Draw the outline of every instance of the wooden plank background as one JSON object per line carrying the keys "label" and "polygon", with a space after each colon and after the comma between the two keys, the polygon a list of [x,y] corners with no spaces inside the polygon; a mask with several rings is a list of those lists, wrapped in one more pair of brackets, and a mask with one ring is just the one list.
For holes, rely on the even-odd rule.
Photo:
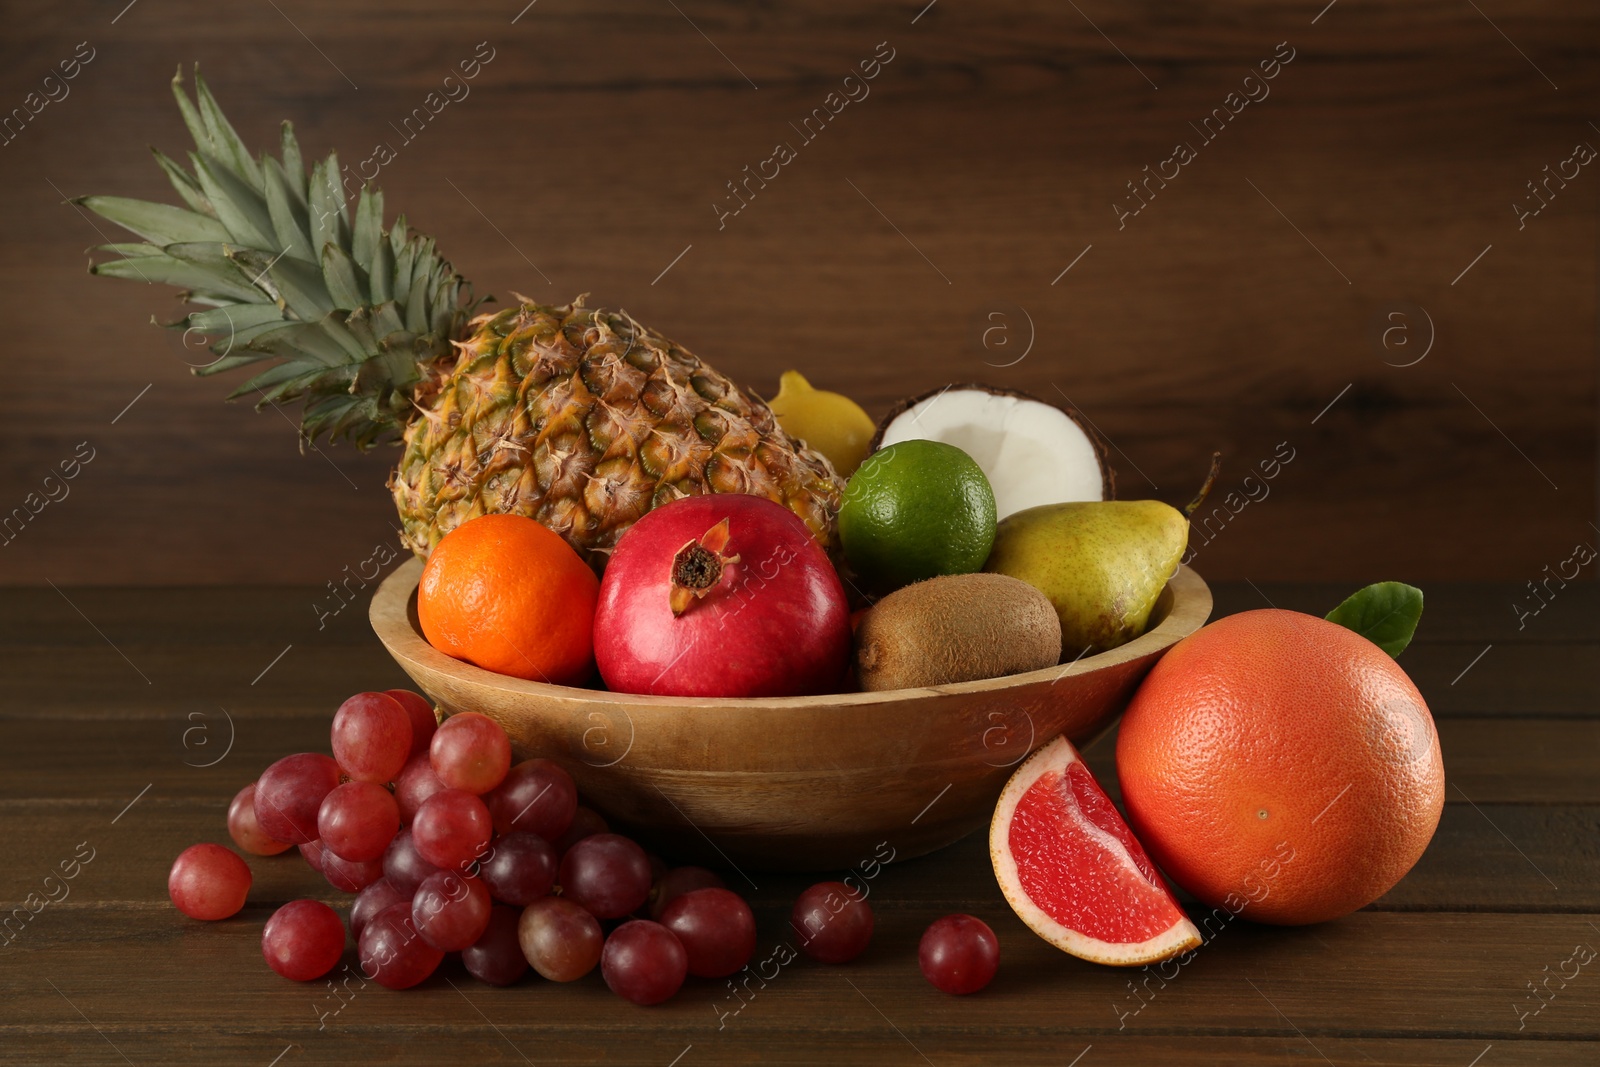
{"label": "wooden plank background", "polygon": [[[880,411],[907,393],[974,377],[1074,401],[1112,438],[1125,495],[1188,499],[1212,447],[1226,452],[1225,489],[1287,441],[1297,457],[1195,560],[1209,579],[1533,579],[1596,535],[1596,209],[1600,171],[1588,166],[1520,229],[1511,204],[1582,140],[1600,147],[1600,10],[1578,0],[1126,2],[776,2],[501,0],[240,4],[8,0],[0,6],[0,112],[10,111],[85,40],[94,59],[0,151],[0,276],[9,358],[0,443],[0,514],[18,505],[84,440],[96,457],[0,554],[0,583],[321,583],[365,559],[394,526],[383,479],[395,452],[299,454],[281,414],[220,403],[226,384],[188,378],[180,344],[144,323],[178,313],[169,292],[85,276],[85,248],[104,239],[63,197],[93,192],[168,196],[145,145],[179,154],[188,143],[166,86],[176,65],[198,61],[243,136],[264,148],[289,116],[309,154],[335,147],[356,163],[380,140],[400,146],[378,183],[484,292],[620,304],[766,395],[790,365]],[[882,41],[893,53],[863,100],[850,105],[723,229],[712,206],[744,166],[761,160]],[[1282,42],[1295,52],[1269,88],[1121,230],[1112,205],[1231,91]],[[484,41],[494,54],[470,88],[406,145],[392,128]]]}
{"label": "wooden plank background", "polygon": [[[451,962],[420,988],[399,994],[368,987],[319,1030],[319,1013],[335,1006],[325,985],[287,983],[259,960],[260,925],[282,901],[307,896],[349,906],[294,855],[250,860],[255,880],[241,916],[211,925],[183,919],[167,902],[163,882],[172,857],[197,839],[226,842],[225,809],[235,789],[288,750],[325,750],[330,712],[354,689],[407,683],[353,608],[314,630],[309,587],[122,590],[0,589],[0,673],[13,683],[0,717],[0,837],[7,845],[0,914],[7,914],[83,841],[96,851],[64,901],[47,906],[0,953],[0,1063],[378,1063],[883,1064],[1146,1064],[1591,1065],[1600,1042],[1600,991],[1590,965],[1564,986],[1551,981],[1540,1012],[1527,986],[1557,973],[1576,945],[1600,946],[1600,778],[1593,767],[1600,730],[1600,600],[1593,586],[1570,590],[1520,632],[1502,608],[1517,586],[1443,584],[1431,598],[1416,642],[1400,657],[1435,713],[1449,784],[1440,828],[1413,872],[1375,904],[1339,921],[1299,929],[1227,924],[1168,985],[1143,987],[1144,1008],[1127,985],[1144,975],[1070,959],[1030,933],[1007,907],[993,879],[981,833],[931,856],[888,865],[871,884],[877,926],[870,950],[847,966],[793,962],[734,1017],[725,983],[692,978],[671,1002],[647,1010],[618,1002],[596,974],[563,988],[533,977],[509,989],[487,988]],[[1002,969],[988,990],[960,1001],[934,991],[915,970],[915,940],[932,919],[958,910],[983,917],[1001,940]],[[762,954],[784,937],[792,899],[817,876],[749,873],[754,888],[728,873],[754,906]],[[1264,583],[1218,585],[1218,616],[1263,605],[1321,612],[1343,586]],[[1117,797],[1112,736],[1085,750],[1094,774]]]}

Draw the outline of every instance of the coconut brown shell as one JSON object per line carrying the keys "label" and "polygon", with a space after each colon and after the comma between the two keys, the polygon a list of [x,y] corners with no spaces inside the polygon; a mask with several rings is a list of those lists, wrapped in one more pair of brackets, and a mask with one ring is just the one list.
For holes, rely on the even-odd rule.
{"label": "coconut brown shell", "polygon": [[1058,617],[1049,599],[1032,585],[1002,574],[975,573],[941,576],[908,586],[889,594],[863,615],[855,635],[855,671],[862,690],[871,691],[914,688],[999,677],[1053,666],[1060,661],[1062,634]]}
{"label": "coconut brown shell", "polygon": [[1116,473],[1109,461],[1109,454],[1106,442],[1090,422],[1073,407],[1054,404],[1024,391],[975,382],[953,383],[907,398],[896,404],[879,422],[867,449],[869,455],[879,450],[888,425],[920,402],[948,391],[972,390],[1029,400],[1055,407],[1067,414],[1089,439],[1101,470],[1103,499],[1110,500],[1116,497]]}

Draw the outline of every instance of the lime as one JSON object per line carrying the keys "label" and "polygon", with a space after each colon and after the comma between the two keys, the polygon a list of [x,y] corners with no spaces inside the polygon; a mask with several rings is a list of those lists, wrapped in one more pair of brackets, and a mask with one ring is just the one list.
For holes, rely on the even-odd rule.
{"label": "lime", "polygon": [[839,515],[839,533],[849,565],[877,592],[883,593],[934,576],[979,571],[988,558],[996,535],[996,507],[993,491],[981,468],[968,454],[953,445],[927,440],[906,440],[873,453],[849,480]]}

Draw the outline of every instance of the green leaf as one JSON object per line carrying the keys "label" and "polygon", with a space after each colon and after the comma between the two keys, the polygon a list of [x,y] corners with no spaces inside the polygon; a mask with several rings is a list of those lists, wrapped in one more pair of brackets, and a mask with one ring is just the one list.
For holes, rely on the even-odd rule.
{"label": "green leaf", "polygon": [[290,185],[303,203],[308,197],[307,179],[300,149],[291,123],[285,119],[281,126],[281,148],[282,166]]}
{"label": "green leaf", "polygon": [[314,163],[310,182],[308,206],[314,256],[320,257],[322,248],[330,242],[345,248],[348,231],[343,192],[338,173],[336,156],[330,154],[328,160]]}
{"label": "green leaf", "polygon": [[1376,644],[1392,657],[1397,657],[1410,643],[1423,610],[1423,594],[1420,589],[1403,583],[1390,581],[1369,585],[1351,596],[1326,616],[1327,620],[1350,629]]}
{"label": "green leaf", "polygon": [[235,241],[259,249],[283,250],[274,244],[274,229],[270,215],[262,195],[248,185],[222,162],[205,152],[195,157],[197,178],[221,221]]}
{"label": "green leaf", "polygon": [[233,302],[251,303],[259,301],[260,293],[251,287],[236,271],[191,260],[187,261],[165,254],[157,256],[141,256],[129,259],[112,260],[92,265],[89,272],[96,275],[172,285],[184,289],[227,298]]}
{"label": "green leaf", "polygon": [[196,96],[201,119],[208,133],[211,147],[210,154],[258,193],[263,192],[263,179],[261,168],[221,110],[197,68],[195,72]]}
{"label": "green leaf", "polygon": [[226,241],[230,239],[228,231],[216,220],[176,206],[116,196],[85,196],[74,202],[138,235],[153,244],[162,246],[181,242]]}
{"label": "green leaf", "polygon": [[382,192],[366,185],[362,190],[358,201],[351,249],[354,260],[365,270],[372,270],[374,252],[384,236],[382,229],[383,197]]}
{"label": "green leaf", "polygon": [[310,262],[315,261],[307,240],[308,222],[304,206],[298,202],[289,180],[276,160],[266,156],[265,178],[266,182],[266,201],[270,218],[279,248],[286,250],[288,255]]}
{"label": "green leaf", "polygon": [[[210,133],[183,87],[183,74],[181,63],[172,82],[172,89],[184,121],[198,149],[202,151],[214,151]],[[198,66],[196,72],[198,76]]]}
{"label": "green leaf", "polygon": [[374,304],[381,304],[391,299],[394,268],[393,254],[387,240],[380,235],[372,256],[372,260],[368,267],[368,273],[371,299]]}
{"label": "green leaf", "polygon": [[327,243],[323,247],[321,259],[323,278],[335,306],[348,310],[357,309],[368,302],[363,271],[341,247]]}
{"label": "green leaf", "polygon": [[194,212],[214,218],[215,212],[195,179],[176,162],[159,150],[152,147],[151,152],[175,189]]}

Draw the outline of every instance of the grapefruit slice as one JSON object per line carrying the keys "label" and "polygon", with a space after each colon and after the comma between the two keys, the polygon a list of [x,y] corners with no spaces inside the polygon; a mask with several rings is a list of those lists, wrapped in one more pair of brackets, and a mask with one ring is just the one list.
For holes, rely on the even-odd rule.
{"label": "grapefruit slice", "polygon": [[991,859],[1001,890],[1016,913],[1035,933],[1062,950],[1091,962],[1131,967],[1162,960],[1199,946],[1202,938],[1165,885],[1143,849],[1065,735],[1043,746],[1014,772],[998,802],[990,830]]}

